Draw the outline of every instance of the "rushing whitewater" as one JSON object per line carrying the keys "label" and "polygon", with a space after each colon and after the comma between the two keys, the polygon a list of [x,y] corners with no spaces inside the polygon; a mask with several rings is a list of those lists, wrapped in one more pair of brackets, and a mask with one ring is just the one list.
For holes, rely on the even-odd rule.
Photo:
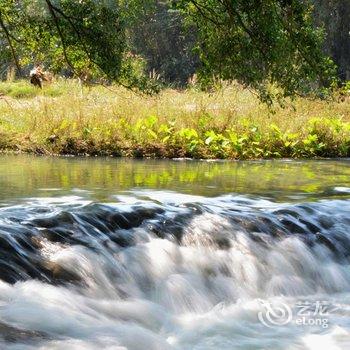
{"label": "rushing whitewater", "polygon": [[350,349],[350,160],[303,162],[295,161],[219,163],[115,160],[111,159],[69,159],[2,156],[0,163],[0,349],[34,350],[96,350],[214,350],[253,349],[288,350],[294,349],[337,350]]}
{"label": "rushing whitewater", "polygon": [[[138,191],[114,197],[115,203],[92,203],[78,196],[32,199],[20,205],[3,207],[0,212],[0,334],[2,338],[0,348],[9,349],[253,349],[345,349],[350,348],[350,281],[349,258],[350,248],[349,225],[350,200],[332,200],[299,204],[277,203],[268,200],[233,194],[210,198],[157,191]],[[295,314],[299,302],[315,303],[326,300],[329,309],[325,318],[327,325],[308,323],[312,316],[306,317],[304,325],[298,325],[292,317],[287,324],[278,324],[279,313],[267,315],[266,306],[276,307],[278,303]],[[261,321],[259,315],[277,317],[270,326]]]}

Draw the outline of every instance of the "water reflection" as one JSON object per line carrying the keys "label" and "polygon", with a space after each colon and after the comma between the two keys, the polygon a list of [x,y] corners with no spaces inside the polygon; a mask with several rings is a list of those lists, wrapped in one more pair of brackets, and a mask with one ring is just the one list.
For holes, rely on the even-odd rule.
{"label": "water reflection", "polygon": [[[112,159],[52,158],[25,156],[1,156],[0,168],[0,349],[112,349],[156,350],[231,349],[238,343],[240,349],[321,349],[324,343],[327,349],[350,348],[350,219],[350,161],[301,161],[217,162]],[[315,304],[322,300],[337,306],[328,316],[329,328],[300,327],[293,323],[271,328],[263,326],[258,317],[264,310],[262,305],[281,303],[295,313],[300,301]]]}
{"label": "water reflection", "polygon": [[81,195],[99,201],[109,200],[111,194],[127,190],[138,188],[173,190],[179,192],[207,196],[215,196],[227,193],[240,193],[264,196],[279,201],[299,201],[305,198],[311,200],[327,197],[345,197],[350,195],[346,189],[350,187],[350,160],[294,161],[215,162],[190,161],[152,160],[142,160],[99,158],[60,158],[38,157],[22,155],[5,155],[1,157],[0,170],[0,200],[4,203],[13,201],[17,198],[60,196],[77,192]]}

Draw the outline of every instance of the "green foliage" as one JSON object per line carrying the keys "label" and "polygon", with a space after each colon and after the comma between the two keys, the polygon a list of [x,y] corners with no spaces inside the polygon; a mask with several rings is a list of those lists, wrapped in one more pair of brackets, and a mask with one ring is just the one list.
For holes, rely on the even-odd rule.
{"label": "green foliage", "polygon": [[68,73],[85,79],[97,77],[117,82],[130,88],[139,88],[147,92],[159,89],[156,84],[148,83],[148,79],[140,71],[138,61],[128,56],[125,23],[118,1],[70,0],[61,0],[57,1],[43,0],[32,1],[28,0],[3,0],[0,5],[0,42],[8,43],[5,49],[7,56],[12,55],[13,59],[19,70],[24,66],[35,63],[42,63],[57,73]]}
{"label": "green foliage", "polygon": [[[144,157],[184,157],[212,159],[306,158],[321,157],[350,157],[350,125],[348,111],[350,102],[329,102],[298,98],[296,102],[296,110],[278,108],[275,114],[269,113],[267,106],[260,105],[254,96],[242,90],[239,96],[237,91],[226,95],[213,97],[202,92],[165,90],[158,98],[136,95],[125,89],[113,87],[113,92],[100,87],[82,88],[76,81],[58,81],[43,90],[32,88],[28,82],[0,83],[0,93],[4,94],[0,100],[0,150],[8,150],[52,154],[78,154]],[[196,112],[187,109],[187,101],[200,103],[201,107]],[[232,110],[227,104],[234,98],[233,105],[241,107],[239,114],[233,114]],[[214,101],[216,109],[212,109],[209,101]],[[252,109],[242,110],[243,107],[255,105]]]}
{"label": "green foliage", "polygon": [[[2,0],[0,4],[0,62],[12,60],[19,69],[35,63],[42,63],[58,74],[75,75],[88,80],[113,81],[132,89],[136,88],[148,93],[158,92],[162,86],[161,82],[172,82],[183,85],[196,68],[201,67],[199,77],[203,86],[219,85],[222,80],[237,80],[246,87],[256,90],[262,100],[270,104],[276,99],[282,101],[285,97],[308,93],[316,88],[322,89],[319,98],[325,95],[324,87],[332,86],[335,69],[332,61],[322,53],[323,32],[315,28],[312,18],[310,0],[254,0],[250,1],[242,0],[179,0],[171,1],[149,0],[145,1],[135,0]],[[197,41],[196,54],[192,49]],[[150,80],[148,72],[153,72]]]}
{"label": "green foliage", "polygon": [[259,131],[259,127],[246,123],[242,123],[243,129],[239,132],[232,130],[225,130],[222,134],[210,129],[199,133],[196,129],[185,128],[180,129],[175,133],[170,133],[166,139],[160,138],[154,123],[152,126],[152,133],[145,125],[145,121],[141,122],[146,132],[140,135],[143,144],[156,141],[161,143],[172,144],[185,149],[185,155],[190,157],[209,158],[234,158],[245,159],[268,158],[297,157],[310,157],[345,156],[349,154],[350,136],[350,124],[337,119],[317,118],[309,122],[306,134],[300,133],[282,132],[277,125],[271,124],[269,133],[265,134]]}
{"label": "green foliage", "polygon": [[350,79],[350,20],[349,22],[350,14],[350,2],[347,0],[311,0],[314,4],[314,15],[317,25],[324,27],[324,30],[326,34],[325,38],[324,47],[325,52],[333,58],[337,66],[338,77],[343,81]]}
{"label": "green foliage", "polygon": [[205,84],[212,84],[213,77],[225,80],[235,79],[246,86],[256,90],[263,101],[270,103],[276,98],[280,99],[297,94],[303,94],[309,92],[316,82],[318,87],[330,86],[333,80],[335,69],[333,62],[322,53],[322,32],[314,27],[311,12],[312,8],[309,1],[292,0],[288,1],[283,0],[253,1],[240,0],[234,1],[226,0],[222,1],[214,0],[179,0],[174,3],[197,25],[200,39],[197,49],[203,64],[200,77]]}
{"label": "green foliage", "polygon": [[337,91],[340,96],[346,97],[350,96],[350,81],[345,81],[342,85],[338,91]]}
{"label": "green foliage", "polygon": [[62,44],[65,44],[69,60],[76,59],[81,70],[87,61],[93,64],[103,72],[109,79],[118,80],[121,68],[122,57],[125,50],[125,37],[122,19],[119,15],[118,6],[116,2],[108,1],[101,1],[85,0],[81,1],[61,0],[59,11],[52,5],[48,5],[51,12],[56,14],[51,17],[57,16],[59,21],[57,25],[61,28],[62,34],[61,38]]}
{"label": "green foliage", "polygon": [[128,37],[131,51],[141,55],[147,61],[147,70],[158,74],[161,81],[178,85],[185,85],[189,77],[194,74],[199,62],[198,57],[193,51],[196,39],[196,31],[194,26],[187,27],[185,20],[180,11],[171,9],[170,1],[151,0],[143,1],[134,0],[125,2],[129,6],[125,6],[128,12],[127,29]]}

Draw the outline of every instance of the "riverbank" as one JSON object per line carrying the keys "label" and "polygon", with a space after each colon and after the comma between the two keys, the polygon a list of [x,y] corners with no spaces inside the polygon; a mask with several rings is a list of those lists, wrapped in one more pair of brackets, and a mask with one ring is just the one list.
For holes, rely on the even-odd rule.
{"label": "riverbank", "polygon": [[138,95],[118,87],[107,88],[99,86],[81,88],[75,81],[59,81],[41,90],[35,89],[26,82],[0,83],[0,152],[20,152],[38,154],[59,154],[170,158],[177,157],[235,159],[329,157],[350,157],[350,97],[338,98],[331,102],[299,98],[284,108],[276,107],[273,112],[260,103],[252,93],[237,85],[228,86],[220,91],[209,94],[193,89],[182,91],[167,89],[157,96],[152,97]]}

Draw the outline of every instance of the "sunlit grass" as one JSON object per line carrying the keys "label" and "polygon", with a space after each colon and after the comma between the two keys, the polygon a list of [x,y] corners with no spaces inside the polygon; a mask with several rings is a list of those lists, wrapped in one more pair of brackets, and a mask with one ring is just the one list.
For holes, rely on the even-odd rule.
{"label": "sunlit grass", "polygon": [[59,96],[67,92],[67,84],[64,82],[52,84],[48,84],[42,91],[27,82],[28,81],[20,80],[11,83],[5,82],[0,82],[0,95],[5,95],[13,98],[20,99],[32,98],[37,96],[40,94],[44,96],[49,96],[54,97]]}
{"label": "sunlit grass", "polygon": [[71,80],[61,80],[41,89],[33,88],[28,82],[0,83],[0,149],[4,150],[54,154],[84,154],[171,157],[232,158],[246,159],[251,158],[335,156],[350,156],[350,98],[346,97],[341,101],[325,101],[300,98],[287,104],[286,108],[276,107],[273,111],[260,103],[252,93],[237,85],[231,85],[217,92],[209,94],[195,89],[180,91],[168,89],[155,96],[146,96],[134,93],[119,87],[111,87],[95,86],[82,88],[78,82]]}

